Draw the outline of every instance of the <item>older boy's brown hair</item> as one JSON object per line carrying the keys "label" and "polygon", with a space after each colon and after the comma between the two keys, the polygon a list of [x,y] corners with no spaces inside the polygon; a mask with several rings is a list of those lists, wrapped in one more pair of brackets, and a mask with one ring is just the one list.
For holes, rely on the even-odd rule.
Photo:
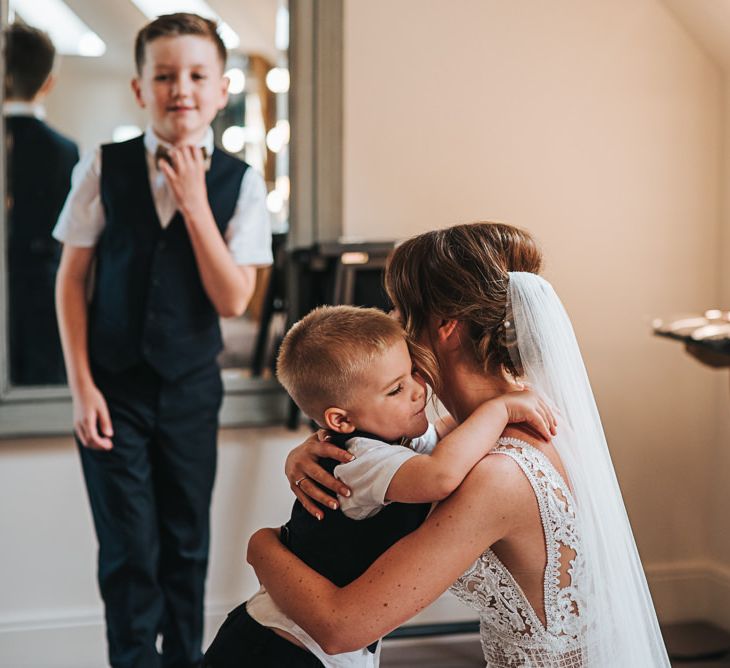
{"label": "older boy's brown hair", "polygon": [[145,61],[146,45],[158,38],[165,37],[191,35],[200,36],[211,40],[217,49],[222,68],[225,68],[227,56],[226,48],[217,30],[217,24],[213,21],[191,13],[174,13],[161,16],[149,23],[138,32],[135,42],[135,59],[138,76],[141,74]]}
{"label": "older boy's brown hair", "polygon": [[311,418],[321,423],[324,411],[329,407],[347,408],[353,391],[361,381],[372,360],[399,341],[405,339],[405,332],[399,323],[378,309],[347,306],[325,306],[313,310],[290,329],[282,342],[277,361],[277,377],[298,406]]}

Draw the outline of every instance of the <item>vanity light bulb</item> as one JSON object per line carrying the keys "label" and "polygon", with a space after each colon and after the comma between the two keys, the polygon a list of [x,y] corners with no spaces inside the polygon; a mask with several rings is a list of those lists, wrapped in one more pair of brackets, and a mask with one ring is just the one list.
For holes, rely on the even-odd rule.
{"label": "vanity light bulb", "polygon": [[270,69],[266,76],[266,84],[270,91],[274,93],[285,93],[289,90],[290,82],[290,77],[288,69],[280,67]]}
{"label": "vanity light bulb", "polygon": [[246,82],[246,77],[244,72],[239,68],[232,68],[225,72],[224,76],[229,79],[228,93],[233,95],[240,94],[245,90]]}
{"label": "vanity light bulb", "polygon": [[268,193],[266,198],[266,202],[267,208],[270,212],[275,214],[280,213],[284,205],[284,200],[280,192],[275,189]]}
{"label": "vanity light bulb", "polygon": [[274,153],[277,153],[281,151],[285,144],[285,135],[281,128],[278,125],[269,130],[266,136],[266,144],[270,151]]}
{"label": "vanity light bulb", "polygon": [[243,150],[247,138],[246,128],[242,126],[229,126],[222,134],[222,143],[225,150],[231,153],[238,153]]}

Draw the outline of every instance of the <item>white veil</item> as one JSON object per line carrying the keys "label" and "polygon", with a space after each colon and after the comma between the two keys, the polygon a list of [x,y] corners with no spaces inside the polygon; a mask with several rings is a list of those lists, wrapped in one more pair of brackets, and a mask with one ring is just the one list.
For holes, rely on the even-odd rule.
{"label": "white veil", "polygon": [[586,666],[605,668],[649,668],[670,666],[653,605],[613,467],[596,405],[572,326],[560,300],[550,284],[536,274],[510,271],[509,299],[506,322],[507,344],[517,369],[522,371],[523,378],[552,401],[559,411],[558,435],[552,440],[567,473],[575,498],[587,571],[581,577],[588,604],[580,613],[587,623]]}

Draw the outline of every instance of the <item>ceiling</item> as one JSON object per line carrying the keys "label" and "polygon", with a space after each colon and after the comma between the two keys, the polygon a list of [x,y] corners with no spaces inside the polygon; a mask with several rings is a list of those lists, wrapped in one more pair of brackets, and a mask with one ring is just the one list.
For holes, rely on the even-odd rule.
{"label": "ceiling", "polygon": [[[132,69],[132,47],[135,34],[143,26],[147,19],[130,0],[65,0],[68,5],[96,32],[107,45],[107,53],[95,62],[95,66],[101,66],[128,71]],[[699,44],[726,72],[730,73],[730,0],[660,0]],[[241,40],[240,51],[247,53],[256,53],[265,56],[273,62],[277,59],[274,41],[275,16],[279,0],[207,0],[212,9],[237,32]]]}
{"label": "ceiling", "polygon": [[684,26],[705,51],[711,56],[726,73],[730,73],[730,0],[662,0],[664,4]]}
{"label": "ceiling", "polygon": [[[65,0],[66,4],[107,44],[107,51],[100,59],[93,59],[100,65],[116,69],[132,70],[132,52],[134,37],[138,31],[148,20],[130,0]],[[279,0],[206,0],[212,8],[239,35],[241,42],[239,50],[246,53],[256,53],[265,56],[273,62],[277,59],[274,39],[275,17]]]}

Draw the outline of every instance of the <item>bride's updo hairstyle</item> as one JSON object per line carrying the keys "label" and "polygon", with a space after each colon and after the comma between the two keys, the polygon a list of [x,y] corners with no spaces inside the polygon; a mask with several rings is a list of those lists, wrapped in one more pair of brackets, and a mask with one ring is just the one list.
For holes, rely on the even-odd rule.
{"label": "bride's updo hairstyle", "polygon": [[[505,370],[514,376],[520,375],[510,358],[505,339],[505,321],[509,283],[508,271],[540,273],[542,255],[533,238],[526,231],[505,224],[478,222],[425,233],[405,241],[394,250],[385,270],[385,286],[389,297],[401,315],[406,331],[413,341],[422,340],[430,319],[456,320],[465,324],[476,363],[482,371],[493,374]],[[422,372],[431,386],[439,393],[437,362],[433,360],[425,364]]]}

